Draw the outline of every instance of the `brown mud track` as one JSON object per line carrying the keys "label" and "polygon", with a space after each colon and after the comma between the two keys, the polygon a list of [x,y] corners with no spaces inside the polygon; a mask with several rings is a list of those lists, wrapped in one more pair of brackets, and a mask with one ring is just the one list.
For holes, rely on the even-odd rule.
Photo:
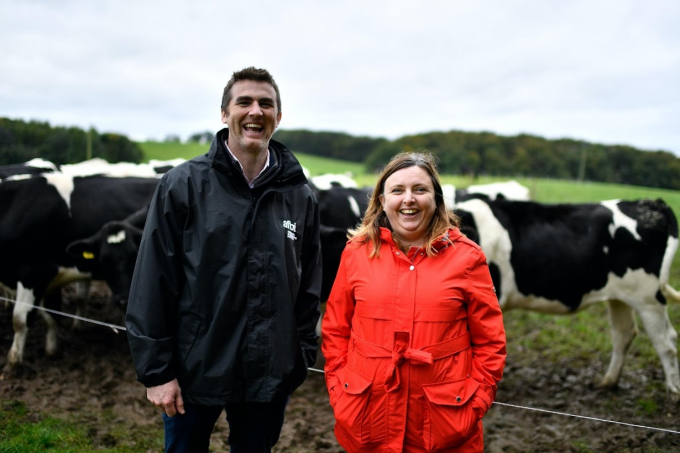
{"label": "brown mud track", "polygon": [[[0,381],[0,398],[4,401],[20,401],[25,403],[32,418],[36,420],[46,416],[72,420],[86,426],[93,450],[99,447],[114,448],[123,441],[111,434],[114,429],[127,431],[130,437],[124,442],[128,448],[135,445],[137,436],[158,436],[163,430],[159,412],[146,401],[143,387],[136,382],[124,331],[116,334],[112,329],[88,323],[78,332],[71,332],[71,319],[58,317],[60,352],[57,358],[46,358],[44,352],[44,322],[37,316],[28,338],[24,363],[12,378]],[[594,385],[604,374],[607,363],[597,356],[577,367],[567,362],[534,360],[533,367],[521,366],[513,358],[513,348],[510,342],[508,364],[497,395],[497,402],[672,430],[680,430],[677,405],[667,401],[661,366],[641,372],[624,371],[619,388],[613,391],[599,389]],[[486,452],[647,452],[680,451],[680,435],[658,431],[545,413],[495,404],[484,419]],[[310,372],[309,378],[291,397],[281,437],[275,452],[342,452],[333,435],[333,419],[321,373]],[[122,313],[106,304],[107,289],[95,284],[86,317],[122,326]],[[6,308],[0,301],[0,367],[4,364],[12,340],[11,305]],[[221,417],[212,438],[211,451],[229,451],[226,442],[229,427]],[[72,313],[74,308],[65,302],[64,311]],[[70,291],[66,288],[63,293],[67,302]],[[642,401],[653,408],[645,410]]]}

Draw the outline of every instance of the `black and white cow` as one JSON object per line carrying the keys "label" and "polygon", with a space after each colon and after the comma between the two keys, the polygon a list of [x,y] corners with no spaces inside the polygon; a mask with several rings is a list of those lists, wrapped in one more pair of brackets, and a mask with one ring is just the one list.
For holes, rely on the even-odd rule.
{"label": "black and white cow", "polygon": [[520,201],[530,201],[530,189],[514,180],[510,180],[508,181],[471,185],[464,189],[468,194],[481,194],[486,195],[490,200],[501,199]]}
{"label": "black and white cow", "polygon": [[24,163],[0,166],[0,179],[4,179],[18,175],[26,175],[39,174],[49,172],[55,172],[59,169],[51,162],[37,158]]}
{"label": "black and white cow", "polygon": [[60,171],[65,174],[75,177],[82,177],[98,175],[105,175],[109,177],[133,177],[148,178],[159,177],[158,173],[153,166],[145,163],[140,164],[128,162],[124,162],[110,163],[104,159],[100,158],[93,158],[88,160],[72,164],[65,164],[60,167]]}
{"label": "black and white cow", "polygon": [[151,159],[147,164],[152,167],[154,171],[158,174],[163,174],[167,172],[171,169],[180,164],[186,162],[186,159],[182,158],[177,158],[175,159],[165,160],[161,160]]}
{"label": "black and white cow", "polygon": [[484,184],[471,185],[464,189],[459,189],[450,184],[443,184],[442,187],[444,199],[448,209],[452,209],[459,203],[470,199],[477,198],[489,200],[502,199],[520,201],[530,201],[530,190],[513,179],[509,181]]}
{"label": "black and white cow", "polygon": [[670,267],[678,245],[678,228],[676,218],[671,209],[661,200],[611,201],[589,204],[563,204],[549,205],[531,202],[469,200],[457,205],[456,212],[462,219],[462,231],[480,244],[487,257],[501,307],[505,310],[519,308],[555,314],[573,313],[603,301],[608,301],[613,342],[613,352],[609,366],[601,385],[605,387],[615,386],[619,379],[627,351],[638,331],[634,313],[638,313],[663,365],[667,388],[676,400],[680,393],[680,375],[676,349],[677,334],[668,317],[666,299],[680,300],[680,295],[669,284]]}
{"label": "black and white cow", "polygon": [[[67,248],[68,254],[82,266],[95,261],[103,278],[111,289],[113,301],[123,306],[127,299],[140,239],[146,218],[146,210],[142,209],[127,219],[109,222],[93,235],[73,242]],[[346,188],[332,183],[327,190],[315,190],[319,203],[321,222],[321,241],[324,273],[322,280],[322,301],[326,300],[330,292],[344,247],[347,240],[347,229],[356,227],[361,220],[369,200],[371,189]]]}
{"label": "black and white cow", "polygon": [[325,301],[329,295],[339,266],[340,256],[347,240],[347,230],[355,227],[360,223],[368,205],[372,188],[350,188],[333,185],[329,189],[316,191],[317,198],[319,202],[320,220],[322,226],[321,235],[322,263],[323,267],[321,300]]}
{"label": "black and white cow", "polygon": [[358,188],[358,184],[354,180],[349,174],[334,174],[329,173],[310,177],[307,177],[311,184],[319,190],[328,190],[335,186],[338,186],[348,188]]}
{"label": "black and white cow", "polygon": [[66,250],[70,257],[74,260],[77,267],[86,267],[90,263],[95,262],[98,270],[96,277],[105,281],[111,290],[111,299],[114,304],[124,309],[126,305],[131,285],[134,268],[149,207],[148,205],[123,220],[107,222],[103,227],[94,234],[87,238],[77,240],[68,245]]}
{"label": "black and white cow", "polygon": [[[148,204],[159,180],[155,178],[113,178],[102,176],[74,177],[58,173],[46,173],[41,175],[15,180],[3,180],[0,184],[0,248],[2,255],[0,262],[0,282],[17,290],[17,303],[13,310],[14,340],[9,352],[5,370],[10,371],[18,363],[22,361],[27,332],[27,318],[36,301],[42,300],[49,286],[66,279],[84,278],[82,272],[88,272],[96,275],[99,271],[95,262],[81,267],[77,273],[72,267],[74,263],[66,254],[66,246],[74,240],[92,235],[107,222],[124,218]],[[40,311],[48,326],[46,353],[50,355],[56,352],[56,325],[51,316]]]}

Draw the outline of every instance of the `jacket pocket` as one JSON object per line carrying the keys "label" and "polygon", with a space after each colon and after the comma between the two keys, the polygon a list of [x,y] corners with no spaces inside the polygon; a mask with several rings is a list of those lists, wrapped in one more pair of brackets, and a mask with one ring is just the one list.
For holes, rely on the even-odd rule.
{"label": "jacket pocket", "polygon": [[333,408],[336,420],[337,427],[341,428],[354,439],[364,444],[370,442],[370,419],[367,409],[370,397],[370,388],[372,383],[371,379],[363,376],[346,366],[337,371],[337,376],[340,387],[340,395]]}
{"label": "jacket pocket", "polygon": [[458,380],[424,385],[424,411],[423,428],[424,444],[427,451],[433,451],[444,448],[449,448],[462,444],[472,435],[477,428],[479,418],[475,412],[470,401],[480,383],[468,378]]}
{"label": "jacket pocket", "polygon": [[196,341],[201,323],[201,319],[198,315],[190,314],[183,317],[180,321],[176,336],[178,345],[178,352],[183,368],[187,367],[186,361]]}

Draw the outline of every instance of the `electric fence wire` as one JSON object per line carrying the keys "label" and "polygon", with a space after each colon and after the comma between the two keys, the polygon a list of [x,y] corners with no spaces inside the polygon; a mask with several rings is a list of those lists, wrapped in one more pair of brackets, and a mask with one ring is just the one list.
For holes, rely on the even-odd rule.
{"label": "electric fence wire", "polygon": [[[541,412],[556,415],[614,424],[664,432],[674,434],[680,434],[680,431],[635,424],[599,418],[572,414],[544,409],[511,404],[494,401],[493,404],[503,406],[519,409]],[[3,297],[0,297],[0,299],[18,305],[22,305],[48,312],[48,313],[60,315],[87,322],[111,328],[114,332],[119,333],[119,331],[126,331],[125,327],[99,321],[43,307],[25,303]],[[308,370],[319,373],[324,374],[324,370],[310,367]]]}

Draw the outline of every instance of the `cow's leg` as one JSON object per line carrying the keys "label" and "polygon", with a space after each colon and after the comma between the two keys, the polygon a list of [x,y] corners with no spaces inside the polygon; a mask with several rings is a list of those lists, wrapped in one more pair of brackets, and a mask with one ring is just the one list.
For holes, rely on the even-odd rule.
{"label": "cow's leg", "polygon": [[620,377],[621,371],[625,362],[627,352],[633,340],[638,332],[634,311],[629,305],[617,300],[612,300],[608,302],[613,347],[611,360],[607,371],[603,379],[600,384],[601,387],[606,387],[610,388],[616,386]]}
{"label": "cow's leg", "polygon": [[16,291],[15,291],[1,283],[0,284],[0,298],[1,296],[4,303],[4,309],[8,309],[10,305],[10,301],[16,300]]}
{"label": "cow's leg", "polygon": [[677,341],[678,335],[676,331],[673,327],[668,316],[667,307],[654,299],[638,311],[646,331],[652,342],[662,363],[664,369],[666,380],[666,386],[672,397],[676,401],[680,400],[680,373],[677,355]]}
{"label": "cow's leg", "polygon": [[[88,279],[84,280],[77,280],[75,283],[75,290],[76,308],[75,315],[80,317],[84,316],[86,304],[88,300],[91,284],[91,280]],[[82,326],[81,321],[78,319],[74,318],[72,326],[72,330],[79,330]]]}
{"label": "cow's leg", "polygon": [[47,328],[46,336],[45,351],[47,356],[54,356],[57,351],[57,325],[55,319],[47,311],[39,310],[40,314],[46,322]]}
{"label": "cow's leg", "polygon": [[13,311],[13,320],[14,338],[8,354],[8,358],[5,367],[5,371],[11,371],[17,364],[22,362],[28,330],[27,321],[28,314],[32,311],[35,301],[33,290],[25,288],[20,282],[18,283],[16,301]]}

